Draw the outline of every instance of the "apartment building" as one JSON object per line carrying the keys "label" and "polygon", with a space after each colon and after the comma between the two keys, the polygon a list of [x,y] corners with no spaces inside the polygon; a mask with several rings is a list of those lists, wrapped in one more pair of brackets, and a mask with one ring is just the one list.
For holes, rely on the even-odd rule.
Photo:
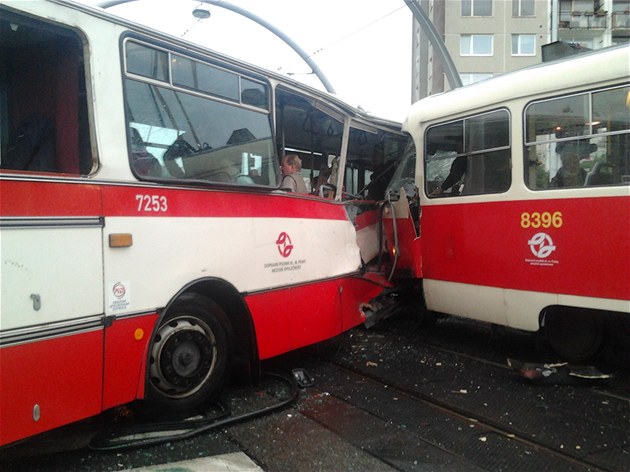
{"label": "apartment building", "polygon": [[[565,44],[577,49],[597,49],[630,41],[630,0],[418,0],[442,37],[464,85],[541,62],[543,58],[543,46],[551,44]],[[426,36],[415,22],[413,37],[412,100],[416,101],[422,97],[448,90],[451,86],[445,78],[442,65],[434,55]]]}

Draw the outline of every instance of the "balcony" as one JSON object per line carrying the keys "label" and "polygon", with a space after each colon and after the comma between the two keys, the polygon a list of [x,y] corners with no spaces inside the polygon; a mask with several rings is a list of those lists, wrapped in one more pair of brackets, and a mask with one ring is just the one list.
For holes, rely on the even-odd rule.
{"label": "balcony", "polygon": [[623,12],[613,12],[612,17],[612,21],[611,26],[613,30],[630,30],[630,11],[625,11]]}
{"label": "balcony", "polygon": [[588,11],[572,11],[570,12],[560,12],[559,27],[561,29],[583,29],[587,30],[594,29],[605,29],[608,15],[607,11],[600,11],[596,12]]}

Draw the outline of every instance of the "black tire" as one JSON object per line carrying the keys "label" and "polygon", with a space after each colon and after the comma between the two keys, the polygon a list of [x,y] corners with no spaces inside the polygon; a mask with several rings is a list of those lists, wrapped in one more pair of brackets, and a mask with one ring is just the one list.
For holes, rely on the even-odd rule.
{"label": "black tire", "polygon": [[155,332],[150,348],[147,370],[148,380],[144,400],[140,406],[143,412],[152,416],[163,416],[168,413],[188,411],[203,405],[214,397],[222,385],[228,370],[230,350],[231,327],[223,310],[214,302],[206,297],[196,294],[185,294],[175,301]]}
{"label": "black tire", "polygon": [[545,318],[545,336],[554,351],[567,361],[582,362],[593,358],[601,349],[604,337],[604,326],[597,314],[588,311],[575,308],[560,308],[548,313]]}

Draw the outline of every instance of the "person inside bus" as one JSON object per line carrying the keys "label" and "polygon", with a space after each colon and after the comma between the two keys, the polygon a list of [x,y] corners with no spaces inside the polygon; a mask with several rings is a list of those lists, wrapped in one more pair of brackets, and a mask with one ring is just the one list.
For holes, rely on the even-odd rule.
{"label": "person inside bus", "polygon": [[[438,186],[431,192],[430,196],[441,196],[442,194],[458,184],[467,170],[467,156],[458,156],[453,161],[450,168],[449,174],[442,184]],[[450,195],[459,195],[459,190],[454,187]]]}
{"label": "person inside bus", "polygon": [[309,193],[304,180],[301,174],[302,162],[300,158],[295,154],[288,154],[283,157],[281,163],[281,170],[283,177],[281,184],[282,188],[290,189],[293,192],[307,194]]}
{"label": "person inside bus", "polygon": [[329,182],[332,173],[332,169],[327,166],[322,166],[319,171],[313,191],[313,194],[321,196],[325,198],[333,198],[335,186]]}
{"label": "person inside bus", "polygon": [[396,160],[386,160],[384,153],[384,143],[381,141],[375,145],[372,155],[371,160],[373,168],[369,183],[367,186],[367,198],[373,200],[381,200],[385,198],[385,193],[395,172],[398,161]]}
{"label": "person inside bus", "polygon": [[556,144],[556,152],[559,154],[562,165],[550,182],[551,188],[574,187],[579,187],[584,185],[586,178],[586,171],[580,165],[580,158],[586,158],[593,150],[593,146],[596,150],[596,145],[577,141]]}

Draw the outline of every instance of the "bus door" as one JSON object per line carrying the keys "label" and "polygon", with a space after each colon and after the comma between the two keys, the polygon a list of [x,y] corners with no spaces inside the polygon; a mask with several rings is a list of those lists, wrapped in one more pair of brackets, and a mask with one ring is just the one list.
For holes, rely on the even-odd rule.
{"label": "bus door", "polygon": [[[2,216],[0,223],[1,254],[2,258],[0,344],[0,410],[2,443],[10,441],[99,413],[101,408],[103,333],[103,306],[102,219],[96,216],[100,203],[98,189],[80,185],[13,180],[4,180],[1,184]],[[67,202],[74,202],[74,208],[69,211]]]}
{"label": "bus door", "polygon": [[357,239],[364,265],[367,270],[389,274],[392,262],[388,256],[388,245],[384,230],[383,220],[388,210],[386,191],[400,163],[404,148],[405,140],[403,136],[352,121],[350,130],[347,151],[343,164],[344,170],[342,188],[342,193],[338,195],[344,202],[357,231]]}
{"label": "bus door", "polygon": [[71,31],[2,10],[0,52],[4,62],[0,76],[2,107],[1,119],[0,204],[1,299],[0,306],[0,444],[6,443],[99,413],[101,409],[103,346],[103,278],[102,243],[103,224],[99,187],[81,182],[78,177],[91,169],[91,152],[82,152],[81,143],[87,142],[87,115],[85,101],[85,86],[80,80],[83,49],[82,41]]}

